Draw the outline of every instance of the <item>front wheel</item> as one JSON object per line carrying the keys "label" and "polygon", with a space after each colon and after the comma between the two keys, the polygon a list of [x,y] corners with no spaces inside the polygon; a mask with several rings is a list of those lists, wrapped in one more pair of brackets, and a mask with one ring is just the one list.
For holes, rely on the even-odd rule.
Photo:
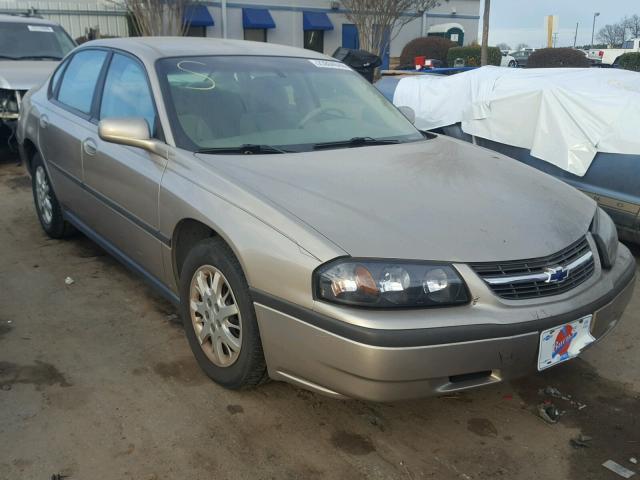
{"label": "front wheel", "polygon": [[517,64],[515,60],[511,60],[508,65],[508,67],[513,68],[517,67]]}
{"label": "front wheel", "polygon": [[198,364],[207,375],[218,384],[231,389],[238,389],[257,385],[267,379],[266,365],[254,309],[245,277],[238,261],[228,246],[219,238],[210,238],[202,241],[193,248],[186,258],[180,277],[181,312],[187,338]]}

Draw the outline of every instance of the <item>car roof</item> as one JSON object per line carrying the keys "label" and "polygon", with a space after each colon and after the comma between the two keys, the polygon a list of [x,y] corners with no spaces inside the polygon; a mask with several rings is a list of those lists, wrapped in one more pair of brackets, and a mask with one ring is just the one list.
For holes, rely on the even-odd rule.
{"label": "car roof", "polygon": [[131,53],[144,60],[152,62],[159,58],[187,56],[227,55],[239,55],[289,57],[295,57],[328,60],[335,60],[330,57],[310,50],[277,44],[236,40],[196,37],[133,37],[129,38],[100,39],[85,43],[81,47],[99,46],[120,49]]}
{"label": "car roof", "polygon": [[41,25],[58,26],[59,24],[50,20],[43,19],[38,17],[18,15],[0,14],[0,23],[18,23],[36,25]]}

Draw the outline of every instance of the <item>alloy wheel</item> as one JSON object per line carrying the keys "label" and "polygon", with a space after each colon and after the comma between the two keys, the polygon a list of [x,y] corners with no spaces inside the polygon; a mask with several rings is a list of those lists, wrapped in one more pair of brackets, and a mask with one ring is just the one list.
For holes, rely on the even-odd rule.
{"label": "alloy wheel", "polygon": [[235,363],[239,356],[242,344],[242,318],[234,294],[225,276],[216,268],[208,264],[197,269],[192,278],[190,286],[190,314],[193,327],[197,338],[203,351],[212,363],[220,367],[228,367]]}
{"label": "alloy wheel", "polygon": [[53,217],[53,210],[50,185],[44,168],[39,164],[35,173],[36,195],[39,210],[43,221],[46,225],[50,225]]}

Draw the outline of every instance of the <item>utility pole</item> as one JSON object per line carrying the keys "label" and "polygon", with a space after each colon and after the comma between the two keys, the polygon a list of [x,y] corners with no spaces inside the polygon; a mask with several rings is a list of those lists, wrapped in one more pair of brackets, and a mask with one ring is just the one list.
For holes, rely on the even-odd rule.
{"label": "utility pole", "polygon": [[484,66],[488,64],[488,44],[489,30],[490,8],[490,0],[484,0],[483,30],[482,38],[481,51],[481,66]]}
{"label": "utility pole", "polygon": [[591,41],[591,47],[593,47],[595,30],[596,19],[600,14],[599,12],[595,12],[593,18],[592,36]]}
{"label": "utility pole", "polygon": [[573,48],[575,48],[576,47],[577,37],[579,22],[576,23],[576,28],[574,38]]}

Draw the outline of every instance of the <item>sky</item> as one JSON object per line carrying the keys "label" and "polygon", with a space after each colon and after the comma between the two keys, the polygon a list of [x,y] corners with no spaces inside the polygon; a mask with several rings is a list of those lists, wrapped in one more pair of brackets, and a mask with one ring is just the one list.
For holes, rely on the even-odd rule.
{"label": "sky", "polygon": [[[546,32],[545,15],[558,15],[559,25],[556,46],[573,46],[576,24],[578,24],[577,46],[590,44],[594,11],[601,14],[596,20],[596,36],[599,29],[606,24],[612,24],[621,20],[625,15],[640,14],[640,0],[491,0],[489,45],[495,45],[505,42],[513,48],[520,43],[525,43],[534,48],[546,47]],[[479,38],[482,33],[482,16],[484,9],[484,0],[481,0]]]}

